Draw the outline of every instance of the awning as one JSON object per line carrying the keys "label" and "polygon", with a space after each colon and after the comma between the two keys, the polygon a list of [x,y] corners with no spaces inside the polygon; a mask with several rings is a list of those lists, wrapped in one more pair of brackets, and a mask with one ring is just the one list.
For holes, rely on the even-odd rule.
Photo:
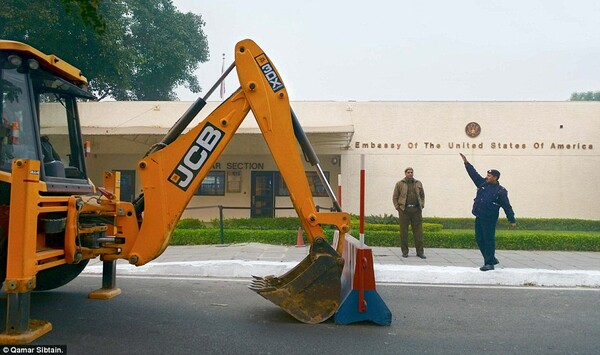
{"label": "awning", "polygon": [[[354,129],[353,125],[348,125],[344,126],[306,127],[303,128],[313,146],[318,147],[336,147],[348,149],[354,133]],[[141,136],[157,136],[161,137],[167,134],[170,129],[163,127],[158,127],[140,126],[134,127],[130,126],[122,127],[88,127],[82,127],[82,134],[85,136],[120,136],[125,139],[140,141]],[[261,130],[257,127],[241,127],[236,131],[236,135],[261,135]],[[187,128],[186,132],[191,130]],[[146,141],[146,139],[141,140]]]}

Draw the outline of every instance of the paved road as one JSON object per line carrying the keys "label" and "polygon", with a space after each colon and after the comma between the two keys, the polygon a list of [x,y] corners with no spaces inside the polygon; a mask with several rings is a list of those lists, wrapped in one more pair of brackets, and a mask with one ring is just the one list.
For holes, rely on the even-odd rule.
{"label": "paved road", "polygon": [[[99,276],[82,276],[63,288],[48,292],[33,294],[32,317],[52,321],[54,330],[33,344],[67,345],[69,354],[287,354],[397,354],[401,353],[458,354],[496,353],[503,354],[597,354],[600,347],[600,324],[599,289],[568,289],[523,287],[441,286],[385,284],[378,286],[378,291],[394,315],[391,327],[382,327],[366,323],[341,326],[330,321],[315,325],[301,324],[274,305],[247,289],[247,281],[219,281],[190,277],[155,276],[151,277],[125,276],[117,282],[124,292],[115,299],[107,301],[86,299],[87,292],[98,287],[101,281]],[[6,308],[0,301],[0,311]]]}

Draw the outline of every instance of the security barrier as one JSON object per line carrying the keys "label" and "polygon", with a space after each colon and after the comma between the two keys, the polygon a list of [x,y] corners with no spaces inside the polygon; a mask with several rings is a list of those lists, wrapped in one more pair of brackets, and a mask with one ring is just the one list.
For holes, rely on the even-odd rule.
{"label": "security barrier", "polygon": [[[345,265],[343,271],[341,280],[342,284],[341,299],[341,304],[334,316],[335,324],[345,325],[358,322],[367,321],[380,325],[390,326],[392,319],[392,314],[376,290],[373,263],[372,249],[347,233],[344,239],[344,246],[342,255],[345,261]],[[335,246],[339,241],[339,233],[336,231],[333,244]]]}

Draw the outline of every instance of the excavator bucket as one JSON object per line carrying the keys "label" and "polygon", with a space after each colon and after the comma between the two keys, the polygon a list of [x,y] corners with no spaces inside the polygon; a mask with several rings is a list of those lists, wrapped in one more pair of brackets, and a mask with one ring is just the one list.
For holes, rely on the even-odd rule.
{"label": "excavator bucket", "polygon": [[341,276],[344,264],[343,258],[322,238],[317,238],[311,246],[309,253],[300,263],[291,270],[279,277],[272,276],[260,277],[255,276],[249,288],[280,307],[301,322],[313,324],[323,322],[332,316],[339,307],[341,291]]}

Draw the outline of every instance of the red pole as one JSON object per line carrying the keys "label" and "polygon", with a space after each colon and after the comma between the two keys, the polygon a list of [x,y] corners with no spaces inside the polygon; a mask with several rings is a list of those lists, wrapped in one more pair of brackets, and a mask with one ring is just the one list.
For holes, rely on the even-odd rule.
{"label": "red pole", "polygon": [[359,232],[360,234],[361,248],[364,244],[364,207],[365,185],[365,158],[363,153],[361,156],[361,160],[360,183],[360,217]]}
{"label": "red pole", "polygon": [[342,203],[342,185],[341,181],[342,177],[341,174],[338,174],[338,203],[341,209]]}

